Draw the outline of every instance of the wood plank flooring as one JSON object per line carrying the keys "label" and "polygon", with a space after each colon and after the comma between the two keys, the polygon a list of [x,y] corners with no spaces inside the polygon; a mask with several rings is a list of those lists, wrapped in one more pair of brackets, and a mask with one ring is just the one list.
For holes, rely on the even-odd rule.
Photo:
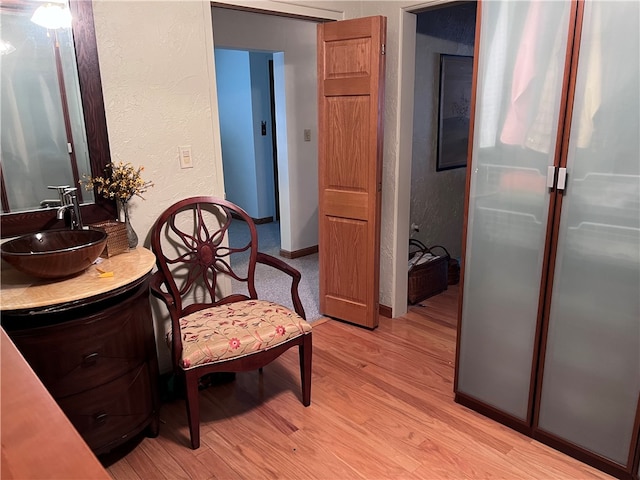
{"label": "wood plank flooring", "polygon": [[314,329],[312,404],[306,409],[301,403],[297,350],[292,349],[262,371],[239,374],[234,382],[209,387],[201,392],[201,448],[195,451],[190,449],[184,401],[180,399],[163,404],[161,411],[162,422],[159,437],[139,439],[130,453],[108,466],[108,473],[115,479],[261,479],[268,478],[303,479],[611,479],[607,475],[455,403],[453,397],[457,303],[457,286],[412,308],[404,317],[394,319],[381,318],[380,327],[372,331],[331,320],[315,322]]}

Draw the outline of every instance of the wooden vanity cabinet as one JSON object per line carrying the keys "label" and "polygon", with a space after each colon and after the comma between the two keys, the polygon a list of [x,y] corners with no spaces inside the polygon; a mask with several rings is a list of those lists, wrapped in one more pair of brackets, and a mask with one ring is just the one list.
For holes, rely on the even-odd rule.
{"label": "wooden vanity cabinet", "polygon": [[2,311],[2,325],[24,357],[83,438],[96,455],[105,453],[147,428],[151,436],[157,435],[159,426],[158,371],[153,324],[148,295],[149,273],[130,284],[92,298],[51,307],[21,311]]}

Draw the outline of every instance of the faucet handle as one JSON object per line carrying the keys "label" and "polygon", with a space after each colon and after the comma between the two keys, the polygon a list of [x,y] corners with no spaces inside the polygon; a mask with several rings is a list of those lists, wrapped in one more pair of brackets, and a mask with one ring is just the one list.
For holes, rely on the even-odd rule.
{"label": "faucet handle", "polygon": [[60,205],[65,205],[65,200],[64,196],[66,189],[68,189],[71,187],[68,185],[61,185],[57,186],[48,186],[47,188],[49,189],[56,190],[58,194]]}
{"label": "faucet handle", "polygon": [[78,189],[75,187],[66,187],[63,196],[68,201],[64,204],[72,206],[73,212],[71,220],[71,229],[83,229],[83,225],[78,197],[76,193]]}
{"label": "faucet handle", "polygon": [[63,195],[64,200],[66,200],[62,203],[65,204],[71,205],[77,202],[77,194],[76,196],[77,187],[65,187],[62,195]]}

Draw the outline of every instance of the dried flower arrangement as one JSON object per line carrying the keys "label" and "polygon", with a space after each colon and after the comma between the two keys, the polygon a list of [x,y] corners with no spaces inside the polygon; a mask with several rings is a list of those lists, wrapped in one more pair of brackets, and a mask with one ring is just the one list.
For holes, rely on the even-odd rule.
{"label": "dried flower arrangement", "polygon": [[102,195],[104,198],[116,200],[126,203],[135,195],[144,199],[142,194],[155,185],[150,181],[144,181],[142,178],[143,166],[136,168],[130,163],[118,162],[117,164],[111,163],[106,166],[104,176],[89,177],[85,180],[80,182],[88,190],[96,188],[98,194]]}
{"label": "dried flower arrangement", "polygon": [[[117,164],[111,163],[106,166],[104,176],[89,177],[85,180],[80,182],[88,190],[95,188],[99,194],[108,199],[116,200],[118,204],[120,213],[124,215],[124,222],[128,246],[131,249],[136,248],[138,241],[138,237],[130,222],[129,215],[129,201],[134,195],[144,199],[142,194],[155,185],[151,182],[142,180],[142,173],[145,168],[141,166],[136,169],[131,163],[118,162]],[[118,254],[122,250],[117,250]]]}

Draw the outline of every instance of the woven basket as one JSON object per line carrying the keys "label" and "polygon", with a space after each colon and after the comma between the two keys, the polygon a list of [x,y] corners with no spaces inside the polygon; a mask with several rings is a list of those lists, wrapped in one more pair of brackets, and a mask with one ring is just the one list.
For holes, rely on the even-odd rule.
{"label": "woven basket", "polygon": [[[410,239],[410,246],[418,247],[418,252],[428,253],[434,255],[434,258],[425,263],[411,267],[408,274],[408,300],[411,305],[415,304],[432,296],[447,290],[448,284],[448,272],[450,256],[444,247],[440,246],[427,247],[420,242],[414,239]],[[438,256],[430,250],[435,248],[441,248],[446,254]]]}
{"label": "woven basket", "polygon": [[100,256],[104,258],[108,258],[129,251],[128,241],[125,223],[114,221],[106,221],[94,224],[90,226],[105,230],[107,234],[107,240],[105,248]]}

